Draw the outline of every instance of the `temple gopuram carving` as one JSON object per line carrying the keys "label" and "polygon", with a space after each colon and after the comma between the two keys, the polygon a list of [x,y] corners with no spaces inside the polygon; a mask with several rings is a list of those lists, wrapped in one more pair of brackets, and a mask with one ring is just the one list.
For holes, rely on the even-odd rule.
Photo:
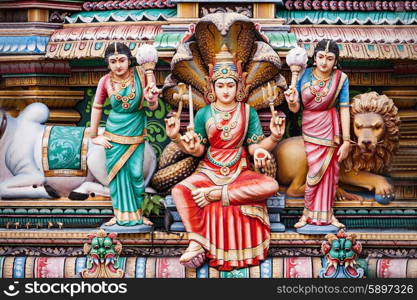
{"label": "temple gopuram carving", "polygon": [[[280,0],[260,1],[140,0],[110,1],[87,0],[1,0],[0,5],[0,278],[417,278],[417,1],[306,1]],[[288,55],[293,48],[308,60],[289,63]],[[319,184],[326,190],[316,197],[312,195]],[[293,64],[300,64],[302,71],[294,74]],[[346,157],[338,150],[347,148]],[[330,200],[324,204],[324,193]]]}

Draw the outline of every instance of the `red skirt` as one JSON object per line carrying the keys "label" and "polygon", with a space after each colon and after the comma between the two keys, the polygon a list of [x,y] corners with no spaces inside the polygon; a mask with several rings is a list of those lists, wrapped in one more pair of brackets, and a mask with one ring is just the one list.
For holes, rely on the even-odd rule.
{"label": "red skirt", "polygon": [[230,205],[224,207],[221,201],[213,202],[202,208],[198,207],[193,200],[190,186],[194,189],[215,186],[208,176],[202,173],[196,173],[174,187],[172,195],[184,225],[189,235],[189,239],[198,242],[206,250],[206,254],[209,259],[209,265],[223,271],[227,271],[239,268],[257,265],[266,258],[270,239],[270,231],[269,220],[266,208],[266,199],[278,192],[278,184],[273,178],[247,170],[241,173],[236,180],[228,185],[228,193],[230,201]]}

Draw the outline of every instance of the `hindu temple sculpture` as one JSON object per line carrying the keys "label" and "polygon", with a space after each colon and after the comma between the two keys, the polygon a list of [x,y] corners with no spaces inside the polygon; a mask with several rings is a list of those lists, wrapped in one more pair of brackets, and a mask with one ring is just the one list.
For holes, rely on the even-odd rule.
{"label": "hindu temple sculpture", "polygon": [[[159,92],[157,88],[153,72],[157,59],[156,49],[152,46],[144,46],[138,49],[138,59],[141,67],[133,67],[134,59],[128,47],[121,43],[113,43],[108,46],[105,53],[105,58],[111,71],[100,79],[97,89],[92,111],[90,136],[94,144],[103,146],[106,150],[106,164],[108,175],[109,186],[115,217],[104,225],[109,226],[116,224],[124,226],[147,225],[152,225],[152,222],[142,215],[141,206],[145,189],[143,173],[144,149],[144,143],[146,135],[146,129],[145,98],[149,109],[154,110],[158,107],[157,97]],[[98,135],[98,127],[100,122],[103,105],[108,96],[110,100],[112,109],[107,120],[105,130],[102,135]]]}
{"label": "hindu temple sculpture", "polygon": [[[0,199],[55,199],[61,197],[67,197],[71,200],[86,200],[90,195],[103,196],[109,196],[109,192],[105,162],[105,151],[103,147],[93,144],[89,138],[89,129],[85,127],[80,127],[45,125],[49,115],[49,110],[47,106],[41,103],[33,103],[26,107],[16,119],[0,109],[1,124],[0,129],[0,158],[4,163],[0,164]],[[150,144],[147,141],[145,145],[144,172],[145,187],[149,183],[156,167],[156,156]]]}
{"label": "hindu temple sculpture", "polygon": [[320,278],[362,278],[364,275],[364,270],[358,263],[358,257],[362,251],[362,244],[358,241],[355,234],[346,233],[342,227],[337,234],[329,234],[325,236],[326,241],[323,242],[320,249],[325,256],[325,263],[323,267],[320,271]]}
{"label": "hindu temple sculpture", "polygon": [[[336,200],[349,200],[364,201],[363,196],[346,191],[341,185],[349,185],[362,188],[374,193],[374,198],[378,203],[387,204],[394,200],[394,187],[385,175],[390,169],[394,155],[399,147],[399,129],[400,121],[398,110],[393,101],[385,95],[380,95],[375,92],[368,92],[353,97],[350,102],[351,136],[351,151],[341,165],[339,183],[336,194]],[[304,195],[308,165],[302,137],[292,137],[284,140],[278,145],[274,152],[279,168],[277,174],[277,180],[282,184],[288,186],[286,192],[287,196],[296,197]]]}
{"label": "hindu temple sculpture", "polygon": [[[284,93],[290,110],[295,113],[299,111],[301,106],[299,99],[301,99],[303,107],[302,118],[302,128],[305,150],[307,155],[308,169],[304,197],[305,206],[303,215],[295,226],[300,233],[310,233],[316,230],[321,233],[344,227],[333,214],[333,204],[335,200],[339,176],[339,163],[347,157],[350,147],[349,83],[346,74],[340,71],[338,66],[339,54],[339,47],[333,40],[324,39],[318,43],[314,51],[314,66],[305,70],[303,74],[297,83],[297,88],[291,88]],[[340,118],[337,111],[336,105],[340,107]],[[307,231],[300,229],[307,225],[311,225],[306,227]],[[334,228],[323,227],[331,224]]]}
{"label": "hindu temple sculpture", "polygon": [[[190,85],[188,96],[190,116],[190,125],[184,135],[179,134],[180,126],[180,115],[176,112],[166,122],[167,134],[182,151],[197,157],[203,157],[194,174],[177,184],[172,191],[172,196],[189,236],[190,244],[179,260],[186,266],[195,268],[199,266],[208,258],[210,266],[225,270],[255,265],[266,258],[270,238],[268,214],[266,208],[266,199],[278,192],[278,184],[274,178],[251,171],[249,157],[253,156],[255,165],[263,169],[270,161],[270,153],[281,139],[285,129],[285,120],[274,109],[269,126],[271,134],[268,138],[264,136],[257,112],[250,104],[265,108],[269,107],[269,102],[279,101],[277,82],[282,81],[279,74],[280,65],[279,58],[269,45],[262,40],[258,41],[260,34],[250,20],[237,14],[216,14],[203,19],[196,26],[195,36],[181,46],[173,60],[172,75],[165,84],[164,95],[170,101],[183,101],[180,81]],[[193,122],[193,106],[199,109]],[[262,85],[269,82],[269,89],[262,90]]]}

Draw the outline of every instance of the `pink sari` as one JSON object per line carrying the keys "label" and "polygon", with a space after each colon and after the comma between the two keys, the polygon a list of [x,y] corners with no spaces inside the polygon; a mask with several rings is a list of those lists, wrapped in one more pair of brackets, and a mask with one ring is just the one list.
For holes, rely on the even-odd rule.
{"label": "pink sari", "polygon": [[304,107],[302,118],[302,129],[309,170],[307,176],[305,194],[304,198],[305,204],[304,214],[307,218],[307,223],[314,225],[330,225],[333,214],[332,208],[336,194],[339,176],[339,164],[337,160],[337,152],[340,142],[340,125],[337,110],[334,105],[343,84],[342,75],[342,71],[336,70],[328,94],[321,98],[321,102],[317,102],[314,95],[310,92],[310,82],[305,83],[301,88],[302,93],[301,95]]}

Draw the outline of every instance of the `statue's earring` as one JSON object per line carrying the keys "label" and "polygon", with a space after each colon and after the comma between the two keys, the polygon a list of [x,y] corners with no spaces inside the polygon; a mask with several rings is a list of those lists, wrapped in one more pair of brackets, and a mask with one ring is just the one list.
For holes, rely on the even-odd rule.
{"label": "statue's earring", "polygon": [[215,102],[216,98],[214,94],[215,93],[211,93],[211,92],[207,94],[207,98],[210,103],[211,103]]}
{"label": "statue's earring", "polygon": [[213,84],[210,83],[209,86],[206,96],[207,100],[211,103],[214,103],[216,100],[216,96],[214,92],[214,88]]}
{"label": "statue's earring", "polygon": [[337,68],[336,64],[334,67],[333,65],[333,70],[336,70]]}
{"label": "statue's earring", "polygon": [[239,103],[240,102],[244,101],[246,95],[242,92],[240,92],[236,95],[236,99]]}
{"label": "statue's earring", "polygon": [[314,61],[313,66],[317,66],[316,61],[315,63]]}
{"label": "statue's earring", "polygon": [[243,88],[242,84],[238,84],[236,96],[236,100],[239,102],[241,102],[245,100],[247,96]]}

